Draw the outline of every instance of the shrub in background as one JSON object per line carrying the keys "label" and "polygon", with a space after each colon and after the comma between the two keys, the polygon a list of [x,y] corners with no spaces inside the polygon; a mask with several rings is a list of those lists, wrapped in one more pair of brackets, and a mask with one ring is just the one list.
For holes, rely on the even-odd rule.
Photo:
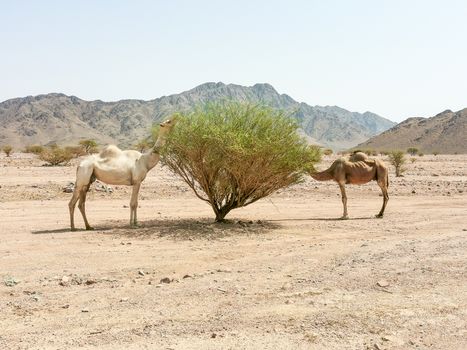
{"label": "shrub in background", "polygon": [[53,166],[60,165],[67,165],[72,158],[74,158],[74,154],[65,148],[62,148],[56,145],[52,145],[43,149],[43,151],[39,154],[39,158],[44,161],[48,164]]}
{"label": "shrub in background", "polygon": [[78,146],[67,146],[65,147],[65,151],[70,153],[75,158],[86,155],[87,154],[84,147],[80,145]]}
{"label": "shrub in background", "polygon": [[143,139],[134,145],[134,147],[135,149],[140,152],[143,153],[147,150],[153,147],[154,142],[149,141],[151,140],[145,139]]}
{"label": "shrub in background", "polygon": [[32,153],[37,155],[41,153],[44,149],[44,146],[40,145],[28,145],[27,147],[26,145],[24,152],[27,153]]}
{"label": "shrub in background", "polygon": [[415,147],[410,147],[407,149],[407,153],[408,153],[413,156],[417,154],[418,152],[419,154],[419,149]]}
{"label": "shrub in background", "polygon": [[198,198],[208,203],[212,207],[217,221],[223,221],[226,215],[233,209],[249,205],[281,188],[300,182],[303,173],[313,169],[313,165],[321,159],[320,147],[307,145],[297,132],[298,126],[296,121],[284,115],[284,113],[267,107],[243,103],[225,103],[212,103],[196,109],[188,115],[181,115],[177,125],[169,136],[166,144],[162,151],[163,163],[182,178],[192,189]]}
{"label": "shrub in background", "polygon": [[403,166],[406,163],[405,152],[398,150],[396,151],[390,151],[388,155],[390,163],[395,167],[396,173],[396,177],[400,177],[405,170]]}
{"label": "shrub in background", "polygon": [[8,145],[4,145],[2,149],[4,153],[5,153],[7,157],[10,157],[10,153],[11,154],[13,150],[12,146]]}
{"label": "shrub in background", "polygon": [[91,139],[85,139],[87,140],[83,140],[79,141],[79,146],[80,146],[84,149],[84,153],[87,154],[97,153],[97,147],[98,145],[96,141]]}

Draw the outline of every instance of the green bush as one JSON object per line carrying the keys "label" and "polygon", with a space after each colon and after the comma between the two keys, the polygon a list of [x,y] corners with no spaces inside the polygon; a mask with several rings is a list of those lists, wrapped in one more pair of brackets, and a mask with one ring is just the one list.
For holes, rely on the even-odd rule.
{"label": "green bush", "polygon": [[333,154],[333,150],[331,149],[325,149],[323,152],[324,155],[328,156]]}
{"label": "green bush", "polygon": [[91,139],[85,139],[87,140],[83,140],[79,141],[79,147],[80,145],[83,149],[85,154],[88,154],[97,153],[97,147],[98,145],[96,141]]}
{"label": "green bush", "polygon": [[417,154],[419,151],[419,149],[415,147],[410,147],[407,149],[407,153],[408,153],[413,156]]}
{"label": "green bush", "polygon": [[13,148],[13,147],[9,145],[4,145],[2,149],[4,153],[5,153],[7,157],[10,157],[11,152],[12,154]]}
{"label": "green bush", "polygon": [[39,154],[39,158],[44,161],[48,164],[53,166],[60,165],[67,165],[74,156],[72,152],[68,149],[60,147],[56,145],[52,145],[43,149],[43,151]]}
{"label": "green bush", "polygon": [[223,221],[226,215],[233,209],[249,205],[279,189],[301,181],[303,173],[313,170],[313,165],[320,160],[321,154],[318,146],[309,146],[297,133],[298,126],[294,120],[284,115],[284,113],[267,107],[243,103],[212,103],[196,109],[188,115],[181,115],[173,131],[168,137],[166,145],[162,150],[163,163],[182,178],[192,189],[199,198],[211,205],[216,217],[216,221]]}
{"label": "green bush", "polygon": [[395,167],[396,173],[396,177],[400,177],[405,170],[403,166],[406,163],[405,152],[398,150],[396,151],[392,151],[388,153],[389,160],[391,164]]}

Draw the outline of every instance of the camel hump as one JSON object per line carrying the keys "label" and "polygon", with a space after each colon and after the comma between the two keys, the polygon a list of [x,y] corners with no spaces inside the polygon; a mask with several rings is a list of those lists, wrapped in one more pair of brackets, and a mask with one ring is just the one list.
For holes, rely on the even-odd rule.
{"label": "camel hump", "polygon": [[369,158],[366,153],[360,152],[356,152],[352,154],[351,154],[349,159],[351,162],[364,161],[369,160]]}
{"label": "camel hump", "polygon": [[121,154],[122,152],[117,146],[113,145],[107,145],[99,154],[101,158],[112,158],[117,156]]}

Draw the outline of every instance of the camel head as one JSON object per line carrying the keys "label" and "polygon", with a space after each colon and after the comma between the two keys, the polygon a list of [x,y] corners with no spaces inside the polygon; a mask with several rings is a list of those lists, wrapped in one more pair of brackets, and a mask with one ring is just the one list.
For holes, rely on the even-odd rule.
{"label": "camel head", "polygon": [[175,117],[170,118],[159,124],[160,128],[160,133],[165,134],[169,132],[171,132],[170,131],[176,123],[177,119],[176,115]]}

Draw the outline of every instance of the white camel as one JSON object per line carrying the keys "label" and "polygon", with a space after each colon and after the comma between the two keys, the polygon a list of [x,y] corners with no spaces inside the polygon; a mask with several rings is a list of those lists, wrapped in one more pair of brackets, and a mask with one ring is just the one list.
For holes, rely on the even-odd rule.
{"label": "white camel", "polygon": [[86,217],[85,208],[86,195],[92,182],[97,179],[107,184],[132,186],[132,193],[130,203],[130,226],[137,226],[137,218],[138,196],[141,184],[150,170],[156,166],[160,158],[160,148],[165,142],[167,136],[175,123],[175,119],[165,121],[160,124],[160,129],[158,138],[153,147],[144,153],[133,150],[120,150],[117,146],[109,145],[98,154],[87,156],[79,165],[77,170],[76,182],[72,198],[69,203],[70,220],[71,230],[75,231],[74,218],[74,211],[76,203],[79,199],[78,207],[84,219],[86,230],[93,230]]}

